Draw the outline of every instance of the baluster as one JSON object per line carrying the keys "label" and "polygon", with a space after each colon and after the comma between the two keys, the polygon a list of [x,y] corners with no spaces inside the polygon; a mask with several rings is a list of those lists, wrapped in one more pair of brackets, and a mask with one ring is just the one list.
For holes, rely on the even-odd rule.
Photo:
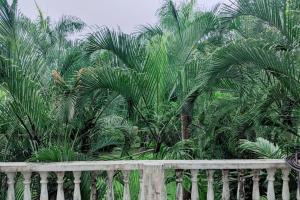
{"label": "baluster", "polygon": [[214,170],[208,170],[207,173],[208,188],[207,189],[207,200],[214,200],[214,190],[213,186],[214,178],[213,180]]}
{"label": "baluster", "polygon": [[286,168],[284,169],[282,169],[282,178],[283,182],[282,193],[282,200],[289,200],[290,198],[289,183],[289,177],[290,169]]}
{"label": "baluster", "polygon": [[191,196],[191,200],[199,200],[198,185],[198,170],[191,170],[191,177],[192,187]]}
{"label": "baluster", "polygon": [[260,198],[259,183],[259,178],[260,170],[254,170],[253,173],[253,179],[252,177],[253,183],[252,198],[254,200],[259,200]]}
{"label": "baluster", "polygon": [[183,171],[181,170],[176,170],[176,182],[177,186],[176,191],[176,200],[182,200],[183,198],[183,188],[182,184],[183,180]]}
{"label": "baluster", "polygon": [[142,200],[144,200],[144,194],[143,190],[144,186],[143,179],[143,170],[140,170],[139,179],[140,185],[139,198],[137,199]]}
{"label": "baluster", "polygon": [[114,171],[110,170],[112,171],[107,171],[107,177],[108,175],[107,184],[107,200],[114,200],[114,194],[113,185],[113,181]]}
{"label": "baluster", "polygon": [[64,172],[58,172],[56,173],[57,177],[57,198],[55,199],[60,200],[64,200],[64,191],[63,187],[64,179]]}
{"label": "baluster", "polygon": [[41,187],[40,200],[48,200],[48,190],[47,186],[48,182],[48,172],[40,172],[40,181]]}
{"label": "baluster", "polygon": [[31,200],[31,193],[30,189],[31,177],[31,172],[23,172],[22,175],[23,173],[23,178],[24,178],[23,182],[24,186],[23,199],[26,200]]}
{"label": "baluster", "polygon": [[229,170],[223,170],[222,173],[223,176],[222,177],[223,186],[222,193],[222,200],[230,200],[230,196],[229,181]]}
{"label": "baluster", "polygon": [[15,200],[15,191],[14,187],[15,181],[15,175],[17,175],[13,172],[8,172],[7,175],[8,180],[7,181],[8,186],[7,195],[7,200]]}
{"label": "baluster", "polygon": [[129,183],[129,179],[130,171],[123,171],[124,181],[123,179],[124,183],[124,187],[123,200],[130,200],[130,192]]}
{"label": "baluster", "polygon": [[245,190],[244,186],[245,184],[244,171],[242,170],[240,170],[238,174],[238,187],[237,196],[237,200],[245,200]]}
{"label": "baluster", "polygon": [[268,200],[275,200],[274,182],[275,180],[274,176],[275,176],[276,169],[267,169],[268,176],[267,177],[268,182],[267,197]]}
{"label": "baluster", "polygon": [[77,172],[73,172],[74,178],[74,187],[73,200],[81,200],[80,184],[81,182],[80,178],[81,176],[81,172],[79,171],[75,171]]}

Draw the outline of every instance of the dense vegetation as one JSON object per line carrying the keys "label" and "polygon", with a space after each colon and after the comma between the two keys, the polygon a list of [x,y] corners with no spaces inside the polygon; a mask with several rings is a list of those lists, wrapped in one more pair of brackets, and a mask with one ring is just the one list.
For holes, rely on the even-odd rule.
{"label": "dense vegetation", "polygon": [[[99,27],[82,39],[75,41],[71,35],[80,31],[87,25],[76,17],[65,16],[55,23],[38,8],[39,16],[34,22],[18,11],[16,0],[11,5],[5,0],[0,0],[0,150],[0,161],[19,161],[46,162],[80,160],[161,159],[217,159],[282,158],[299,149],[300,99],[300,0],[237,0],[227,5],[221,5],[209,12],[204,12],[197,9],[196,0],[187,1],[179,5],[167,0],[158,11],[159,22],[155,25],[140,26],[134,34],[127,34],[104,27]],[[133,199],[137,198],[138,182],[138,173],[134,173],[130,176]],[[105,174],[99,174],[96,182],[100,200],[105,188]],[[83,199],[89,199],[90,189],[87,184],[91,179],[86,173],[83,178]],[[117,200],[121,195],[122,181],[115,180]],[[17,181],[18,200],[22,198],[22,181]],[[174,175],[168,178],[170,190],[174,189]],[[39,187],[33,183],[34,188],[33,196],[38,195]],[[185,189],[189,189],[189,181],[185,180]],[[201,192],[206,191],[205,184],[201,184]],[[66,184],[66,191],[71,190],[71,184]],[[49,190],[55,195],[55,186]],[[0,191],[0,199],[4,198],[4,193]],[[2,190],[6,186],[2,180]],[[4,180],[5,176],[1,174],[0,179]],[[72,179],[70,174],[65,181]],[[205,179],[204,173],[200,180]]]}

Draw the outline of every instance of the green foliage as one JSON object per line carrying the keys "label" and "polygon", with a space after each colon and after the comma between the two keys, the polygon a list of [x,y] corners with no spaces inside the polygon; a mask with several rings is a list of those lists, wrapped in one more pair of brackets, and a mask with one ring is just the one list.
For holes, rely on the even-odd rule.
{"label": "green foliage", "polygon": [[[283,158],[288,154],[299,149],[300,95],[299,91],[300,63],[299,0],[236,0],[231,3],[206,12],[197,9],[197,1],[191,0],[176,5],[175,1],[166,0],[158,11],[159,23],[152,25],[142,25],[136,33],[128,34],[106,28],[98,28],[81,40],[70,39],[71,35],[85,29],[85,23],[76,17],[64,16],[57,22],[51,21],[37,5],[39,15],[36,20],[31,20],[18,11],[17,1],[0,0],[0,161],[54,162],[84,160],[143,159],[234,159],[259,158]],[[133,199],[138,199],[139,181],[138,171],[130,174],[130,185]],[[97,188],[100,199],[104,197],[106,189],[106,173],[100,173],[96,176]],[[119,172],[115,175],[114,186],[117,199],[123,198],[123,174]],[[82,179],[82,199],[89,199],[91,175],[84,172]],[[174,199],[175,185],[174,172],[168,172],[167,177],[168,198]],[[71,195],[73,175],[66,174],[66,196]],[[17,175],[17,199],[22,198],[22,177]],[[190,190],[190,174],[184,173],[184,188]],[[34,185],[33,199],[37,198],[39,187]],[[206,175],[200,174],[200,182],[204,182]],[[32,184],[39,182],[36,175]],[[50,190],[56,193],[52,183]],[[5,180],[5,175],[0,175],[1,180]],[[0,189],[0,197],[5,196]],[[53,184],[55,176],[51,175]]]}
{"label": "green foliage", "polygon": [[262,138],[257,138],[256,142],[246,141],[248,140],[242,140],[241,143],[240,148],[244,151],[248,151],[252,152],[260,158],[265,159],[281,159],[285,157],[286,157],[282,151],[279,147],[280,146],[275,145],[267,140],[266,140]]}

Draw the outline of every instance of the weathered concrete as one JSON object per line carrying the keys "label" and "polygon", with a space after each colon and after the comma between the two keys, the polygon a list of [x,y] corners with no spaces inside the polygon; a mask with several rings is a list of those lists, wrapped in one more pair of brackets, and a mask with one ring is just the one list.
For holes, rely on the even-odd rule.
{"label": "weathered concrete", "polygon": [[[229,200],[230,196],[229,179],[231,171],[239,171],[237,199],[245,199],[243,170],[252,169],[253,173],[253,186],[252,199],[256,200],[260,199],[259,184],[260,170],[266,169],[268,173],[267,182],[268,180],[268,190],[267,194],[268,200],[276,200],[274,189],[274,177],[276,170],[282,170],[282,200],[290,200],[289,185],[288,187],[290,168],[286,165],[284,160],[189,160],[177,160],[125,161],[89,161],[54,163],[0,163],[0,172],[6,173],[8,186],[7,197],[8,200],[15,200],[15,191],[14,187],[16,171],[23,173],[24,193],[24,199],[28,200],[31,199],[30,186],[32,172],[38,172],[40,175],[41,193],[40,200],[48,200],[48,194],[47,185],[49,172],[55,172],[57,175],[57,200],[64,200],[64,192],[63,188],[65,172],[73,172],[74,178],[74,193],[73,191],[74,200],[81,200],[80,187],[80,178],[82,172],[90,172],[95,176],[100,171],[107,171],[107,191],[106,196],[108,200],[114,200],[113,181],[115,172],[122,171],[124,185],[123,200],[130,200],[130,189],[129,185],[130,179],[130,171],[135,170],[140,171],[140,189],[139,198],[142,200],[166,200],[165,169],[176,169],[176,182],[177,186],[176,199],[182,200],[183,196],[183,190],[182,186],[183,180],[183,174],[190,174],[192,184],[191,195],[192,200],[199,200],[198,182],[198,173],[207,171],[207,200],[214,200],[214,178],[216,170],[221,170],[223,187],[222,192],[222,200]],[[296,199],[300,199],[299,194]]]}
{"label": "weathered concrete", "polygon": [[164,200],[166,196],[165,195],[164,178],[164,174],[163,165],[159,163],[157,164],[148,164],[144,165],[143,170],[143,197],[140,198],[143,200]]}

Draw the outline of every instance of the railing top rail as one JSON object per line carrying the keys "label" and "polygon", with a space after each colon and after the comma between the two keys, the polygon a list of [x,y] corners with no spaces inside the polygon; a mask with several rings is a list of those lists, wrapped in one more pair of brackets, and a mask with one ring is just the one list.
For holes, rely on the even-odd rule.
{"label": "railing top rail", "polygon": [[244,159],[246,160],[202,160],[196,161],[198,160],[192,161],[168,161],[164,164],[165,168],[187,169],[259,169],[280,168],[284,168],[288,167],[284,159],[258,159],[248,160]]}
{"label": "railing top rail", "polygon": [[203,169],[201,170],[210,169],[256,169],[283,168],[287,168],[286,162],[282,159],[277,160],[269,159],[258,159],[256,160],[137,160],[103,161],[81,161],[65,162],[43,163],[14,162],[0,162],[0,171],[4,172],[27,171],[36,171],[34,172],[51,171],[55,172],[62,171],[90,171],[113,170],[131,170],[142,169],[146,165],[159,165],[166,169]]}

